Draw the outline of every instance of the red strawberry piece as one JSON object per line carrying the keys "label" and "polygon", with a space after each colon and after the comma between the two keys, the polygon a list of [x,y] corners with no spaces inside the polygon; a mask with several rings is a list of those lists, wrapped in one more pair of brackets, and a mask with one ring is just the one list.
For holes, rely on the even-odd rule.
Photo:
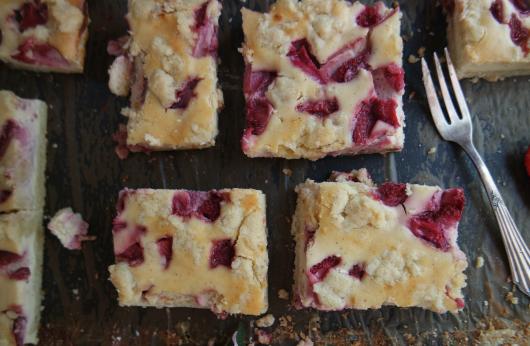
{"label": "red strawberry piece", "polygon": [[110,55],[115,56],[119,56],[123,55],[128,51],[124,48],[128,42],[130,38],[130,36],[126,35],[114,40],[110,40],[107,44],[107,53]]}
{"label": "red strawberry piece", "polygon": [[12,58],[21,62],[28,64],[62,68],[67,68],[70,64],[61,54],[56,48],[46,43],[37,43],[34,38],[29,38],[19,46],[16,54],[12,55]]}
{"label": "red strawberry piece", "polygon": [[462,215],[465,203],[465,197],[464,193],[462,189],[449,189],[444,191],[441,198],[439,208],[436,215],[437,219],[447,224],[451,224],[459,221]]}
{"label": "red strawberry piece", "polygon": [[30,276],[31,273],[29,268],[27,267],[22,267],[12,272],[8,273],[8,278],[14,280],[22,281],[27,280]]}
{"label": "red strawberry piece", "polygon": [[513,13],[512,16],[508,24],[510,28],[510,35],[512,40],[516,45],[520,46],[526,56],[530,50],[528,46],[528,42],[530,37],[530,31],[524,26],[519,18]]}
{"label": "red strawberry piece", "polygon": [[19,261],[24,257],[22,256],[17,254],[9,251],[4,250],[0,250],[0,268]]}
{"label": "red strawberry piece", "polygon": [[212,240],[212,246],[210,252],[209,264],[211,269],[215,268],[219,266],[224,266],[230,268],[235,256],[235,249],[234,244],[231,239]]}
{"label": "red strawberry piece", "polygon": [[244,77],[243,88],[246,98],[253,98],[264,95],[270,85],[275,80],[277,76],[277,72],[273,71],[262,71],[252,70],[252,64],[246,64],[245,68]]}
{"label": "red strawberry piece", "polygon": [[0,190],[0,204],[4,203],[12,196],[13,192],[14,191],[10,190],[4,189],[5,190]]}
{"label": "red strawberry piece", "polygon": [[314,55],[311,54],[311,50],[309,42],[304,38],[291,43],[291,46],[287,56],[293,65],[299,68],[311,77],[311,78],[320,83],[325,83],[321,75],[319,70],[320,64]]}
{"label": "red strawberry piece", "polygon": [[409,226],[415,236],[420,238],[430,243],[440,250],[447,251],[449,248],[449,244],[445,236],[444,231],[442,227],[439,223],[434,220],[436,218],[431,214],[430,213],[420,216],[413,217],[410,221],[410,225]]}
{"label": "red strawberry piece", "polygon": [[296,110],[299,112],[303,112],[311,114],[321,118],[326,118],[331,114],[337,112],[339,109],[339,105],[337,99],[334,97],[330,99],[314,100],[310,100],[300,103],[296,105]]}
{"label": "red strawberry piece", "polygon": [[350,81],[354,79],[357,75],[361,69],[368,69],[368,64],[369,50],[364,50],[354,57],[346,61],[336,69],[334,73],[331,76],[331,80],[338,83],[345,83]]}
{"label": "red strawberry piece", "polygon": [[252,64],[247,64],[245,68],[244,81],[243,88],[247,102],[246,117],[246,128],[244,138],[253,135],[259,135],[263,133],[267,126],[274,107],[267,98],[265,94],[268,88],[277,77],[277,73],[273,71],[252,71]]}
{"label": "red strawberry piece", "polygon": [[211,1],[207,1],[195,10],[195,23],[192,29],[197,35],[197,40],[193,49],[193,57],[203,57],[209,54],[214,55],[216,54],[218,46],[218,40],[217,35],[218,27],[207,15],[207,8]]}
{"label": "red strawberry piece", "polygon": [[223,201],[227,201],[229,197],[225,194],[214,191],[207,192],[193,191],[180,191],[174,194],[172,204],[172,214],[187,218],[194,216],[206,222],[215,222],[220,215],[221,203]]}
{"label": "red strawberry piece", "polygon": [[525,15],[529,14],[530,10],[530,0],[511,0],[511,1],[516,8],[524,15]]}
{"label": "red strawberry piece", "polygon": [[14,321],[13,323],[12,330],[13,335],[17,346],[22,346],[26,343],[24,342],[25,337],[27,322],[27,318],[24,316],[18,316]]}
{"label": "red strawberry piece", "polygon": [[372,72],[373,79],[374,83],[374,87],[378,98],[383,99],[388,99],[392,97],[397,93],[401,92],[404,88],[405,84],[404,79],[404,70],[399,66],[393,63],[386,66],[378,68]]}
{"label": "red strawberry piece", "polygon": [[157,243],[158,251],[162,259],[162,265],[166,270],[169,266],[172,258],[173,253],[172,250],[173,241],[173,237],[163,237],[165,238],[161,238],[155,243]]}
{"label": "red strawberry piece", "polygon": [[377,121],[380,120],[395,127],[399,126],[399,122],[396,111],[397,107],[397,103],[393,99],[387,100],[381,100],[374,97],[364,101],[363,101],[356,111],[355,120],[356,118],[355,128],[353,132],[353,141],[358,144],[363,144],[367,142]]}
{"label": "red strawberry piece", "polygon": [[305,244],[304,248],[306,252],[308,248],[309,247],[313,244],[315,235],[317,230],[311,227],[307,226],[305,228]]}
{"label": "red strawberry piece", "polygon": [[273,111],[273,107],[271,103],[266,99],[254,99],[247,102],[247,110],[246,125],[245,136],[254,135],[261,135],[266,129]]}
{"label": "red strawberry piece", "polygon": [[362,263],[358,264],[356,264],[348,271],[349,275],[360,280],[361,280],[366,276],[365,265]]}
{"label": "red strawberry piece", "polygon": [[337,256],[333,255],[327,257],[320,262],[312,266],[309,271],[311,272],[310,281],[313,283],[318,282],[324,280],[327,275],[331,269],[337,266],[341,263],[341,258]]}
{"label": "red strawberry piece", "polygon": [[504,23],[504,6],[502,0],[495,0],[490,7],[490,11],[495,19],[500,23]]}
{"label": "red strawberry piece", "polygon": [[126,262],[132,267],[137,266],[143,263],[144,261],[143,246],[138,242],[132,245],[123,252],[116,255],[116,262]]}
{"label": "red strawberry piece", "polygon": [[409,227],[414,235],[430,243],[437,248],[446,251],[451,247],[446,237],[445,228],[450,227],[460,220],[465,204],[465,197],[462,189],[448,189],[442,193],[438,205],[436,205],[434,210],[427,211],[412,217],[409,222]]}
{"label": "red strawberry piece", "polygon": [[381,5],[377,4],[371,6],[365,6],[365,8],[357,17],[356,21],[359,26],[369,28],[377,25],[382,22],[384,18],[381,12]]}
{"label": "red strawberry piece", "polygon": [[200,78],[193,78],[193,79],[186,81],[183,87],[175,92],[176,98],[177,101],[168,108],[175,109],[186,109],[191,99],[196,96],[194,91],[196,87],[201,80]]}
{"label": "red strawberry piece", "polygon": [[405,202],[408,197],[406,191],[406,184],[400,183],[387,182],[380,185],[377,190],[379,197],[384,204],[388,206],[394,207],[401,204]]}
{"label": "red strawberry piece", "polygon": [[130,151],[127,145],[127,129],[125,124],[120,124],[117,131],[116,132],[112,134],[112,139],[116,144],[117,142],[115,149],[116,154],[120,160],[125,160],[128,156]]}
{"label": "red strawberry piece", "polygon": [[530,176],[530,146],[529,146],[525,154],[524,159],[524,165],[528,176]]}
{"label": "red strawberry piece", "polygon": [[35,0],[24,3],[21,8],[15,11],[15,18],[19,25],[20,32],[23,32],[28,29],[36,27],[36,26],[46,24],[48,20],[48,9],[47,4],[43,3],[39,0]]}

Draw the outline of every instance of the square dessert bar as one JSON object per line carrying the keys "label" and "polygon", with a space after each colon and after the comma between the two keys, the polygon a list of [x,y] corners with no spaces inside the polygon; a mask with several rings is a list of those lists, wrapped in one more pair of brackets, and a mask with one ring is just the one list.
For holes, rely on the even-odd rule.
{"label": "square dessert bar", "polygon": [[14,345],[37,344],[41,305],[41,288],[43,245],[42,212],[22,211],[17,213],[0,214],[0,345]]}
{"label": "square dessert bar", "polygon": [[113,233],[116,264],[110,267],[110,279],[118,290],[120,306],[184,307],[207,308],[219,314],[238,314],[259,315],[267,310],[267,276],[268,260],[264,194],[259,191],[247,189],[230,189],[201,192],[182,190],[162,190],[141,189],[121,191],[117,207],[118,214],[114,221]]}
{"label": "square dessert bar", "polygon": [[167,150],[209,147],[214,145],[218,129],[217,111],[222,106],[222,93],[217,87],[217,75],[218,19],[222,5],[216,0],[129,0],[129,12],[127,16],[130,27],[130,36],[109,43],[108,49],[109,53],[117,56],[109,70],[109,88],[115,95],[126,96],[130,93],[130,107],[123,110],[123,114],[128,117],[126,146],[132,151]]}
{"label": "square dessert bar", "polygon": [[479,77],[494,80],[508,76],[530,74],[530,2],[521,0],[443,0],[447,14],[448,24],[448,41],[451,55],[460,78]]}
{"label": "square dessert bar", "polygon": [[23,99],[8,91],[0,91],[0,212],[9,212],[21,210],[39,210],[43,208],[44,202],[44,181],[46,142],[47,110],[46,104],[39,100],[33,100]]}
{"label": "square dessert bar", "polygon": [[389,9],[381,1],[371,6],[343,0],[304,0],[300,1],[278,0],[267,13],[258,13],[246,9],[242,10],[245,40],[242,51],[246,65],[244,80],[244,92],[247,104],[246,127],[242,140],[242,149],[248,157],[273,157],[318,159],[328,155],[352,155],[364,153],[379,153],[402,150],[404,115],[402,109],[402,96],[404,89],[404,72],[402,68],[402,40],[400,34],[400,22],[401,14],[399,8]]}
{"label": "square dessert bar", "polygon": [[88,35],[87,27],[89,20],[86,0],[1,0],[0,5],[0,59],[5,62],[15,67],[39,71],[45,71],[71,73],[83,71],[85,52],[85,46]]}
{"label": "square dessert bar", "polygon": [[441,313],[448,311],[455,312],[465,306],[461,289],[467,285],[464,271],[467,266],[466,257],[457,244],[457,227],[464,207],[465,199],[462,189],[447,189],[420,185],[389,183],[374,186],[364,169],[360,175],[355,172],[348,174],[335,174],[335,181],[318,183],[308,180],[297,187],[298,200],[291,230],[296,240],[296,256],[294,294],[295,304],[298,308],[309,307],[321,310],[362,309],[375,309],[385,305],[394,305],[400,307],[421,307]]}

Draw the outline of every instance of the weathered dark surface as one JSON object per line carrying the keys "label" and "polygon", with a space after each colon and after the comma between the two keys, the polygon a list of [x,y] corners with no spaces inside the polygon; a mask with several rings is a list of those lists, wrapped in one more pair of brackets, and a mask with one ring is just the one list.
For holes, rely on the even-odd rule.
{"label": "weathered dark surface", "polygon": [[[297,344],[291,328],[329,344],[373,343],[471,344],[487,320],[495,319],[495,328],[523,328],[530,320],[529,300],[516,291],[519,305],[508,304],[503,297],[513,288],[506,280],[509,274],[506,259],[496,224],[475,170],[462,151],[455,146],[441,141],[434,128],[424,100],[419,65],[406,63],[406,57],[426,45],[428,54],[443,47],[445,40],[444,19],[434,0],[400,0],[404,16],[402,33],[405,38],[405,64],[407,75],[407,93],[404,100],[407,121],[405,151],[394,155],[399,180],[446,186],[464,186],[468,200],[459,241],[472,264],[467,272],[466,309],[457,316],[436,314],[418,309],[385,308],[377,311],[336,313],[296,312],[276,296],[280,288],[289,290],[292,283],[293,243],[289,232],[291,216],[295,206],[294,187],[307,178],[324,180],[330,171],[367,167],[378,182],[390,177],[391,158],[375,155],[350,158],[330,158],[314,162],[301,160],[249,159],[242,154],[239,144],[244,122],[241,82],[243,62],[237,50],[242,40],[240,9],[241,5],[260,10],[267,9],[267,1],[225,0],[220,29],[220,67],[219,76],[225,99],[225,107],[220,116],[220,132],[216,147],[208,150],[133,155],[121,162],[114,153],[111,135],[124,120],[118,112],[127,101],[112,96],[107,87],[107,68],[111,61],[105,52],[106,42],[125,33],[125,1],[90,0],[91,26],[85,75],[30,74],[0,66],[0,87],[12,90],[22,96],[43,99],[50,105],[46,211],[49,216],[64,206],[71,206],[88,220],[98,240],[85,244],[81,253],[64,250],[53,236],[47,235],[44,274],[45,295],[41,339],[43,345],[81,345],[116,344],[131,345],[204,344],[213,337],[218,344],[226,343],[238,326],[244,329],[252,319],[238,316],[218,321],[210,311],[183,309],[160,309],[118,308],[115,291],[108,279],[107,266],[113,263],[111,225],[117,193],[123,187],[184,188],[204,190],[212,188],[249,187],[261,189],[267,193],[270,260],[270,311],[278,319],[273,329],[276,343]],[[474,118],[477,146],[489,165],[525,238],[530,241],[529,180],[522,167],[522,155],[530,140],[528,113],[530,106],[529,77],[494,82],[463,83]],[[487,260],[484,267],[476,270],[472,263],[479,254]],[[292,316],[280,327],[279,316]],[[291,178],[282,173],[283,168],[292,169]],[[437,147],[436,155],[426,155],[431,147]],[[513,324],[516,320],[522,321],[524,326]]]}

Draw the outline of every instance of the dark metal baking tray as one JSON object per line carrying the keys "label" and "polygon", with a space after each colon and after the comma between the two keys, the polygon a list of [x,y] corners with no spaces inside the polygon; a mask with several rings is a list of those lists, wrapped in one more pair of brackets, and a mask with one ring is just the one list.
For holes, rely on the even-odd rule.
{"label": "dark metal baking tray", "polygon": [[[107,268],[113,261],[111,226],[118,191],[123,187],[184,188],[203,190],[212,188],[245,187],[261,189],[267,194],[270,263],[269,274],[270,311],[276,318],[276,324],[270,329],[275,344],[294,345],[303,333],[319,344],[337,345],[348,344],[478,344],[502,335],[528,344],[530,315],[529,300],[517,291],[512,294],[520,300],[515,306],[504,299],[513,289],[499,232],[475,169],[462,151],[454,145],[442,141],[435,131],[425,102],[419,64],[407,63],[407,57],[424,45],[427,56],[445,46],[445,23],[440,7],[432,0],[399,0],[403,16],[402,34],[405,39],[406,94],[404,98],[406,118],[406,146],[400,154],[329,158],[318,161],[246,158],[240,150],[240,139],[244,124],[244,100],[242,90],[243,59],[237,51],[242,41],[240,8],[244,6],[261,11],[268,9],[269,1],[225,0],[220,21],[220,56],[219,77],[226,105],[220,115],[220,132],[214,149],[132,155],[122,162],[115,155],[111,135],[124,120],[119,111],[128,101],[111,95],[107,87],[107,69],[112,59],[105,54],[106,42],[126,33],[126,1],[88,0],[91,21],[85,74],[78,75],[40,74],[11,69],[0,65],[0,87],[14,91],[21,96],[45,100],[50,106],[49,116],[46,214],[51,215],[60,208],[70,206],[83,214],[97,240],[85,244],[82,251],[67,251],[48,233],[46,237],[44,276],[44,307],[40,337],[42,345],[160,345],[227,344],[236,330],[240,337],[253,335],[250,317],[234,316],[219,321],[210,311],[187,309],[122,308],[117,305],[115,290],[109,281]],[[400,309],[392,307],[371,311],[318,312],[310,310],[294,311],[287,301],[278,298],[277,291],[291,288],[294,253],[289,221],[295,206],[294,187],[307,178],[323,181],[331,170],[348,170],[367,167],[376,181],[383,181],[395,175],[402,181],[465,187],[467,204],[460,230],[459,243],[471,262],[467,271],[466,308],[458,315],[440,315],[420,309]],[[463,85],[473,116],[476,143],[497,180],[508,205],[526,240],[530,239],[530,181],[524,172],[522,156],[530,141],[529,111],[530,99],[529,77],[519,77],[494,83],[465,81]],[[478,255],[485,258],[485,267],[477,269],[473,264]],[[282,173],[284,168],[292,170],[292,177]],[[433,147],[438,148],[433,156],[426,153]]]}

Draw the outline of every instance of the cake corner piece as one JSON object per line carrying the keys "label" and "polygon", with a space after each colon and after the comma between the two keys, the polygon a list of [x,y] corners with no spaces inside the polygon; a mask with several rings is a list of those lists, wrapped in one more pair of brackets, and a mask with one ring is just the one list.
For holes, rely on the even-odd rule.
{"label": "cake corner piece", "polygon": [[365,170],[353,174],[335,175],[339,180],[317,183],[309,180],[297,187],[298,199],[292,226],[292,233],[296,241],[295,279],[293,294],[294,303],[297,308],[311,307],[319,310],[366,309],[377,309],[384,305],[394,305],[398,307],[420,307],[440,313],[449,311],[455,313],[464,307],[464,298],[462,290],[466,285],[467,258],[457,245],[457,229],[465,203],[464,192],[460,189],[444,189],[429,186],[386,182],[378,186],[359,181],[357,177],[366,178]]}
{"label": "cake corner piece", "polygon": [[[231,314],[259,315],[268,309],[267,287],[267,276],[268,262],[265,211],[265,197],[261,191],[246,189],[229,189],[205,191],[178,190],[126,189],[121,192],[117,207],[117,215],[113,223],[114,248],[116,263],[109,267],[111,281],[117,289],[119,303],[123,306],[186,307],[210,309],[221,317]],[[182,280],[167,280],[177,275]]]}
{"label": "cake corner piece", "polygon": [[445,0],[443,3],[447,18],[448,25],[447,32],[449,49],[459,78],[483,78],[491,81],[495,81],[506,77],[530,74],[530,25],[526,19],[530,9],[530,5],[522,1],[498,0]]}
{"label": "cake corner piece", "polygon": [[403,42],[400,35],[401,15],[399,7],[389,9],[381,1],[371,6],[342,0],[319,1],[305,0],[298,2],[280,0],[273,5],[268,13],[259,13],[246,9],[242,9],[244,38],[242,52],[245,62],[245,73],[243,85],[246,102],[246,126],[241,143],[243,151],[248,157],[281,157],[289,159],[304,158],[315,160],[328,156],[380,153],[402,150],[404,138],[404,114],[402,108],[402,97],[404,90],[404,71],[402,67]]}
{"label": "cake corner piece", "polygon": [[38,333],[41,310],[41,302],[42,296],[41,287],[42,275],[43,245],[44,239],[42,225],[42,212],[32,211],[21,211],[0,215],[0,285],[2,292],[0,299],[0,344],[15,345],[38,344]]}
{"label": "cake corner piece", "polygon": [[74,73],[83,73],[89,20],[88,13],[88,6],[86,0],[63,0],[59,1],[41,0],[15,0],[0,2],[0,31],[3,37],[0,41],[0,60],[16,68],[45,72]]}

